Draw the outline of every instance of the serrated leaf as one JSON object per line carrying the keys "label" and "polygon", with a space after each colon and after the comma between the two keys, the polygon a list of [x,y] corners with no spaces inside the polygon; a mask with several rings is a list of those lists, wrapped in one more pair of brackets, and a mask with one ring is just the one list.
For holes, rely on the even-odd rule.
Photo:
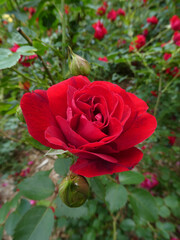
{"label": "serrated leaf", "polygon": [[22,181],[18,186],[22,194],[23,195],[28,198],[30,199],[37,200],[41,200],[46,198],[52,195],[54,191],[54,184],[48,176],[49,175],[49,171],[42,171],[35,174],[35,175]]}
{"label": "serrated leaf", "polygon": [[43,207],[37,206],[39,207],[34,207],[27,212],[23,217],[16,227],[13,240],[49,240],[49,238],[53,229],[54,221],[54,216],[52,210],[49,208]]}
{"label": "serrated leaf", "polygon": [[148,221],[152,222],[156,221],[158,217],[157,214],[158,211],[157,210],[156,203],[153,197],[150,193],[143,189],[136,189],[130,193],[129,198],[132,208],[135,214],[139,217],[141,217]]}
{"label": "serrated leaf", "polygon": [[164,218],[166,218],[170,216],[170,210],[165,206],[161,206],[159,209],[159,215]]}
{"label": "serrated leaf", "polygon": [[59,158],[55,161],[54,168],[54,169],[56,172],[57,173],[61,176],[65,176],[68,172],[71,165],[72,159],[70,158]]}
{"label": "serrated leaf", "polygon": [[28,201],[24,199],[22,199],[20,204],[14,212],[10,214],[5,224],[5,228],[6,232],[10,235],[13,235],[14,234],[14,230],[16,226],[26,212],[30,209],[31,205],[30,205],[29,201]]}
{"label": "serrated leaf", "polygon": [[81,217],[89,215],[88,214],[88,210],[86,206],[83,206],[85,205],[75,208],[71,208],[67,206],[63,203],[59,197],[56,199],[57,205],[57,209],[56,207],[55,215],[58,217],[67,217],[76,219]]}
{"label": "serrated leaf", "polygon": [[38,50],[34,47],[30,46],[23,46],[19,48],[18,47],[17,53],[18,53],[25,56],[29,56],[35,54],[35,52]]}
{"label": "serrated leaf", "polygon": [[12,208],[15,208],[18,203],[18,201],[21,195],[20,194],[19,192],[18,194],[16,194],[14,198],[10,201],[6,202],[0,209],[0,223],[1,225],[4,221],[7,215]]}
{"label": "serrated leaf", "polygon": [[128,219],[124,219],[121,223],[120,227],[121,227],[123,231],[132,231],[135,227],[135,223],[132,219],[126,218]]}
{"label": "serrated leaf", "polygon": [[133,171],[126,171],[128,172],[123,172],[119,173],[119,179],[120,183],[125,184],[139,184],[144,181],[144,176],[141,174],[137,172]]}
{"label": "serrated leaf", "polygon": [[0,64],[0,69],[4,69],[9,68],[13,66],[17,63],[20,58],[21,55],[20,54],[16,52],[17,53],[12,53],[11,51],[11,54],[5,55],[7,56],[1,55]]}
{"label": "serrated leaf", "polygon": [[114,212],[118,210],[123,207],[126,203],[127,201],[127,197],[128,195],[126,190],[124,186],[118,184],[114,184],[114,183],[110,185],[106,191],[106,194],[105,199],[108,205],[111,212]]}
{"label": "serrated leaf", "polygon": [[99,177],[93,177],[95,178],[91,178],[89,179],[91,188],[92,188],[92,190],[100,200],[104,201],[105,197],[105,187]]}

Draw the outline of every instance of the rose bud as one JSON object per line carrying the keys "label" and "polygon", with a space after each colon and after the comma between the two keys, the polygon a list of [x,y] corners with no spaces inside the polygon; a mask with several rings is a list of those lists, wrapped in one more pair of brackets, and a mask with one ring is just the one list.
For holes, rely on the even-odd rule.
{"label": "rose bud", "polygon": [[25,123],[25,120],[20,106],[18,106],[16,112],[16,116],[20,121]]}
{"label": "rose bud", "polygon": [[63,180],[60,184],[59,187],[59,193],[60,197],[65,204],[70,207],[79,207],[84,204],[87,199],[89,195],[89,185],[87,181],[83,176],[74,174],[75,173],[70,172],[70,174],[66,177]]}
{"label": "rose bud", "polygon": [[87,76],[90,72],[90,67],[91,69],[90,65],[87,60],[86,60],[78,55],[74,53],[73,52],[71,48],[69,47],[71,58],[72,56],[72,59],[69,64],[69,66],[71,74],[76,76],[78,75],[82,75]]}

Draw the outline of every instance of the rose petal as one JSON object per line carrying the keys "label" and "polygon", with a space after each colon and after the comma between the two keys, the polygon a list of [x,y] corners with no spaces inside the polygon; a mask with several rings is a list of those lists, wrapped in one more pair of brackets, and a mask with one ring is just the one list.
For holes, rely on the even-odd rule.
{"label": "rose petal", "polygon": [[112,174],[118,172],[128,171],[132,169],[142,158],[143,154],[139,149],[135,148],[131,148],[116,155],[118,163],[111,163],[103,160],[99,158],[100,159],[90,156],[90,158],[82,158],[82,156],[79,157],[76,163],[71,166],[70,170],[77,174],[87,177],[93,177],[108,174]]}
{"label": "rose petal", "polygon": [[45,131],[48,127],[52,125],[56,126],[56,122],[53,116],[49,107],[49,105],[46,91],[42,90],[35,90],[35,91],[31,93],[27,93],[23,95],[20,105],[26,122],[27,124],[28,130],[31,136],[44,145],[48,147],[55,148],[55,149],[59,148],[57,146],[50,143],[45,139],[45,134],[44,136]]}
{"label": "rose petal", "polygon": [[59,115],[65,118],[66,117],[67,103],[67,95],[68,87],[71,86],[72,86],[77,89],[80,89],[89,84],[90,84],[90,82],[87,77],[79,75],[80,76],[75,76],[70,78],[50,87],[47,91],[50,107],[50,108],[55,116]]}
{"label": "rose petal", "polygon": [[157,124],[157,122],[154,116],[148,113],[143,113],[137,117],[129,129],[121,134],[119,138],[115,141],[118,146],[118,150],[121,151],[132,147],[143,141],[152,135],[156,128]]}

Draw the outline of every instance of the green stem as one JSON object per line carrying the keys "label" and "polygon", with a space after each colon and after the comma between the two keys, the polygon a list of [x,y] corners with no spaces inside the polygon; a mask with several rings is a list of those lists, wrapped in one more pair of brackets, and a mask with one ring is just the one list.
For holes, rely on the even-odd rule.
{"label": "green stem", "polygon": [[65,0],[61,0],[61,4],[62,20],[62,53],[63,57],[62,62],[62,74],[64,80],[65,77],[65,67],[66,61],[65,54],[66,38],[66,24],[65,13],[64,8]]}
{"label": "green stem", "polygon": [[117,220],[114,216],[113,221],[113,240],[116,240],[117,238],[117,229],[116,228]]}
{"label": "green stem", "polygon": [[160,77],[159,81],[158,94],[157,100],[154,108],[154,116],[156,116],[158,108],[160,101],[161,96],[162,94],[162,90],[161,92],[162,88],[162,78]]}
{"label": "green stem", "polygon": [[12,70],[21,76],[30,81],[35,82],[36,82],[36,80],[27,76],[16,69],[15,68],[11,68]]}
{"label": "green stem", "polygon": [[[54,80],[50,72],[45,63],[43,59],[40,55],[37,55],[38,57],[41,61],[44,67],[46,72],[50,79],[53,85],[54,84],[55,84]],[[29,44],[30,45],[32,46],[33,44],[31,39],[24,33],[20,27],[18,27],[17,30],[21,35],[22,37],[26,39],[26,40]]]}
{"label": "green stem", "polygon": [[172,80],[167,83],[165,87],[162,91],[163,94],[174,81],[178,76],[178,72],[172,79]]}

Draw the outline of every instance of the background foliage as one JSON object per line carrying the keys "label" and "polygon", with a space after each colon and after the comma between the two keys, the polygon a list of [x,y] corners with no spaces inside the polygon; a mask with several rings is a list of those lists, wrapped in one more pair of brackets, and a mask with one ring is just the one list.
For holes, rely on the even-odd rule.
{"label": "background foliage", "polygon": [[[13,179],[13,192],[9,198],[4,200],[0,193],[0,240],[10,235],[16,240],[36,239],[40,240],[53,239],[81,239],[85,240],[102,239],[109,240],[117,234],[117,239],[126,240],[176,239],[180,233],[180,226],[177,221],[180,216],[180,187],[179,174],[180,170],[178,138],[179,100],[178,90],[180,77],[179,71],[180,53],[180,48],[172,39],[174,32],[169,23],[170,18],[175,15],[180,15],[180,4],[176,0],[120,1],[116,0],[108,1],[108,7],[106,13],[101,17],[96,14],[97,10],[103,3],[97,0],[65,0],[65,15],[66,27],[65,31],[66,43],[62,45],[62,27],[63,1],[53,0],[46,1],[0,0],[0,7],[1,20],[0,27],[0,112],[1,116],[0,131],[0,149],[1,187],[7,192],[5,184],[9,179]],[[143,149],[144,155],[143,159],[133,171],[121,173],[111,176],[102,176],[88,179],[91,190],[91,194],[87,202],[79,208],[70,208],[64,205],[57,194],[57,186],[66,175],[74,157],[67,153],[62,153],[55,158],[56,152],[50,152],[46,155],[48,149],[29,136],[25,123],[18,120],[16,113],[21,97],[25,92],[37,89],[46,89],[51,85],[71,76],[68,67],[68,45],[76,53],[88,60],[91,65],[91,71],[89,77],[91,81],[101,80],[114,82],[129,91],[134,93],[148,103],[150,113],[156,115],[158,126],[153,136],[139,146]],[[146,44],[139,50],[129,51],[129,45],[147,28]],[[92,25],[100,19],[108,31],[102,40],[95,39]],[[148,173],[157,175],[157,185],[150,188],[146,188],[141,185]],[[20,63],[21,56],[30,56],[35,54],[39,55],[28,68]],[[113,9],[117,10],[123,8],[126,14],[118,16],[114,22],[107,18],[108,12]],[[45,164],[49,161],[54,162],[45,171],[34,170],[33,165]],[[16,30],[19,26],[32,41],[31,47],[26,39]],[[148,24],[146,18],[154,16],[158,18],[158,24]],[[11,49],[16,42],[20,47],[16,52],[12,53]],[[171,57],[167,60],[163,59],[165,53],[171,53]],[[34,162],[30,162],[30,154],[35,151]],[[97,60],[106,56],[109,62]],[[164,47],[160,45],[167,43]]]}

